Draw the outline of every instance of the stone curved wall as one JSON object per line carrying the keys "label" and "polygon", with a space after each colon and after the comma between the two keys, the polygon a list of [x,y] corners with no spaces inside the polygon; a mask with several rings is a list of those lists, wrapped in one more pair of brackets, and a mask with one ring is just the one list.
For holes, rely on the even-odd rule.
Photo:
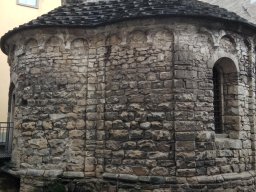
{"label": "stone curved wall", "polygon": [[[28,186],[41,184],[31,182],[31,177],[36,177],[41,180],[57,177],[82,179],[88,177],[128,183],[133,182],[150,191],[160,187],[166,190],[195,191],[198,187],[205,190],[216,190],[234,188],[239,189],[244,185],[252,192],[254,185],[255,142],[254,137],[255,79],[254,74],[255,52],[251,32],[245,31],[247,35],[230,31],[218,24],[177,18],[178,19],[144,20],[131,21],[93,29],[36,29],[23,32],[9,40],[10,47],[15,41],[15,45],[9,55],[12,80],[15,86],[14,92],[16,100],[15,107],[15,124],[12,161],[17,174],[22,178],[21,187],[25,192]],[[212,68],[215,63],[225,58],[231,61],[237,70],[236,85],[224,87],[228,110],[225,114],[225,125],[231,130],[225,135],[216,135],[214,131],[213,116],[213,95]],[[243,185],[236,180],[244,180]]]}

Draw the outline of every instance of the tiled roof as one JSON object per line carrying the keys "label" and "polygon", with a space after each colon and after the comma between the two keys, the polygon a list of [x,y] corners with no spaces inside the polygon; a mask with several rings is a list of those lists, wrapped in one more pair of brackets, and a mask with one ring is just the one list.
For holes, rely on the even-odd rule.
{"label": "tiled roof", "polygon": [[239,22],[244,24],[252,28],[256,29],[255,25],[250,23],[236,14],[220,7],[196,0],[111,0],[107,1],[72,3],[57,8],[47,14],[41,16],[34,20],[33,20],[10,31],[3,36],[1,42],[1,48],[4,53],[8,52],[4,49],[4,45],[7,38],[13,34],[22,30],[31,28],[50,27],[93,27],[121,21],[139,18],[157,17],[166,16],[174,16],[197,17],[206,17],[224,21]]}
{"label": "tiled roof", "polygon": [[256,0],[253,4],[252,2],[254,1],[250,0],[199,0],[201,1],[216,5],[217,5],[226,9],[232,11],[236,13],[242,17],[255,24],[256,24]]}

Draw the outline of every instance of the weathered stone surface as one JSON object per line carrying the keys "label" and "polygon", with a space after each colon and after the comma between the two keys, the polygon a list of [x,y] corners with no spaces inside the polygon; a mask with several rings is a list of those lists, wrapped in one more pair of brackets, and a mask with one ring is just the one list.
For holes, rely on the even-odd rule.
{"label": "weathered stone surface", "polygon": [[32,122],[28,123],[24,123],[22,124],[22,128],[26,131],[30,130],[31,131],[35,130],[36,126],[35,122]]}
{"label": "weathered stone surface", "polygon": [[84,177],[84,173],[82,172],[63,172],[63,176],[69,178],[83,178]]}
{"label": "weathered stone surface", "polygon": [[40,149],[47,148],[47,146],[48,144],[46,139],[42,138],[38,139],[32,139],[27,142],[32,146],[30,147],[32,147]]}
{"label": "weathered stone surface", "polygon": [[[243,191],[254,191],[255,138],[254,131],[255,88],[254,71],[255,55],[253,49],[254,30],[241,25],[238,32],[236,26],[218,21],[207,22],[203,20],[166,17],[161,19],[140,19],[116,23],[110,27],[106,26],[90,28],[40,29],[26,30],[26,36],[32,40],[24,38],[24,34],[15,35],[7,41],[11,48],[14,43],[16,48],[9,53],[11,73],[16,75],[15,86],[15,96],[17,100],[15,108],[15,124],[12,156],[13,168],[22,179],[23,190],[41,185],[48,180],[59,178],[84,184],[90,180],[102,182],[102,178],[108,181],[108,188],[101,191],[115,192],[118,185],[119,191],[130,191],[134,189],[147,192],[188,191],[221,191],[226,190]],[[213,65],[222,66],[222,110],[221,135],[215,130],[214,101]],[[11,53],[23,49],[24,54]],[[32,183],[31,176],[38,178]]]}
{"label": "weathered stone surface", "polygon": [[52,122],[50,121],[43,121],[42,125],[44,129],[52,129],[53,127]]}

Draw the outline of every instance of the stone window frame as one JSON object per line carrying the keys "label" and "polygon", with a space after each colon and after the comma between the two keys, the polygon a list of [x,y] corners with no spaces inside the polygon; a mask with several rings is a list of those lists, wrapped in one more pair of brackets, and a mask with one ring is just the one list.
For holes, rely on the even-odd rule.
{"label": "stone window frame", "polygon": [[[220,75],[219,79],[220,85],[219,84],[220,94],[220,99],[219,103],[221,120],[220,124],[221,127],[219,131],[216,131],[215,118],[214,116],[214,130],[217,136],[222,137],[226,137],[234,139],[237,139],[239,135],[240,126],[239,119],[240,119],[238,114],[236,115],[232,114],[232,107],[237,107],[236,111],[239,111],[239,101],[236,99],[232,100],[232,97],[235,98],[238,96],[239,84],[238,79],[239,69],[235,62],[230,58],[226,57],[222,57],[218,59],[214,63],[212,67],[212,79],[213,77],[213,68],[216,67],[218,68]],[[213,91],[213,96],[214,94],[214,89]],[[215,106],[214,109],[215,111]]]}
{"label": "stone window frame", "polygon": [[14,112],[16,99],[15,86],[13,82],[11,82],[9,88],[9,102],[8,106],[9,104],[8,109],[8,120],[9,122],[13,122],[14,118]]}
{"label": "stone window frame", "polygon": [[39,0],[34,0],[35,2],[35,4],[33,4],[22,2],[22,0],[16,0],[16,4],[22,6],[33,8],[38,9],[39,7]]}
{"label": "stone window frame", "polygon": [[12,148],[13,135],[14,123],[15,110],[16,102],[16,95],[15,86],[13,82],[10,83],[9,91],[9,95],[8,112],[8,119],[7,121],[11,124],[13,125],[12,129],[9,130],[8,137],[8,151],[11,152]]}

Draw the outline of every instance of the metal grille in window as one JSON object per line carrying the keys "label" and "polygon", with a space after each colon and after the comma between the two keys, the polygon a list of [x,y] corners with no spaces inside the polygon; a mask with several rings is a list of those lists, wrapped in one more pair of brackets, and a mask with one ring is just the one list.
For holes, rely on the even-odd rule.
{"label": "metal grille in window", "polygon": [[215,132],[218,133],[223,133],[222,122],[222,103],[221,82],[221,75],[216,66],[214,66],[213,71],[213,84],[214,102],[213,101],[214,109],[214,116]]}

